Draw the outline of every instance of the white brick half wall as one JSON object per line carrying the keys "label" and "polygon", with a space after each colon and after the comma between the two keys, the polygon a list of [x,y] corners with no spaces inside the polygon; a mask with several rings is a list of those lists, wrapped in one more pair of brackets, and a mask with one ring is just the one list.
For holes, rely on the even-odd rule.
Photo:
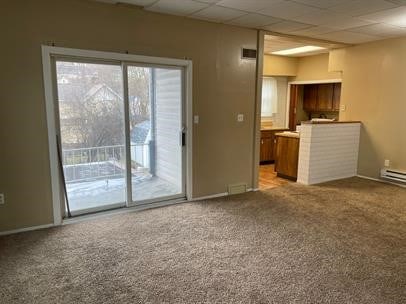
{"label": "white brick half wall", "polygon": [[360,129],[361,123],[344,123],[312,124],[310,123],[301,125],[298,172],[298,183],[309,185],[355,176],[357,175]]}

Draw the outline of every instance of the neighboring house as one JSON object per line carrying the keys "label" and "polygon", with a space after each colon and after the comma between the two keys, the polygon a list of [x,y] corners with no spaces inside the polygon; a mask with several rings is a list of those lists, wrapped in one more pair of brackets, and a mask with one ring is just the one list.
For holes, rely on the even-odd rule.
{"label": "neighboring house", "polygon": [[151,124],[150,120],[146,120],[137,124],[132,128],[130,136],[131,142],[131,159],[136,162],[138,166],[145,168],[150,168],[150,156],[151,128]]}
{"label": "neighboring house", "polygon": [[61,126],[63,130],[64,144],[70,146],[74,147],[82,142],[81,133],[78,129],[80,126],[83,119],[83,113],[77,103],[91,102],[94,111],[94,115],[98,115],[97,113],[104,110],[99,110],[100,106],[117,101],[122,102],[123,99],[121,95],[116,92],[105,83],[93,85],[88,91],[83,90],[83,85],[68,82],[65,77],[63,80],[58,83],[58,89],[59,111]]}

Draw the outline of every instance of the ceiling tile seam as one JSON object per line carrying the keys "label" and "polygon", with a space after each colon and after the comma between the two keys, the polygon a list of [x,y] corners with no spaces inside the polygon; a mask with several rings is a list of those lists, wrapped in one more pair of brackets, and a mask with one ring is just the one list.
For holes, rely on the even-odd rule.
{"label": "ceiling tile seam", "polygon": [[[211,7],[217,7],[226,8],[231,10],[238,11],[245,14],[238,17],[237,18],[239,18],[245,16],[249,14],[249,12],[242,10],[231,8],[229,8],[217,5],[217,3],[209,3],[201,2],[197,0],[191,0],[198,3],[208,4],[208,6],[204,8],[198,10],[188,15],[185,15],[185,17],[193,18],[193,14],[194,15],[202,11]],[[205,20],[210,21],[210,19],[209,19],[208,18]],[[224,20],[226,21],[230,21],[231,19],[227,20]],[[224,23],[224,21],[223,22],[218,22],[220,23]],[[213,21],[215,20],[213,19],[211,20]],[[237,19],[236,18],[232,18],[235,19]]]}

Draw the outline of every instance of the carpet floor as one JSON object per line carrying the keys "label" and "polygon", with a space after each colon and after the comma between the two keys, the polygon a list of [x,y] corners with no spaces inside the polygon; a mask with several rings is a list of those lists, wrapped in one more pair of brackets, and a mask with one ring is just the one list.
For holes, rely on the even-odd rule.
{"label": "carpet floor", "polygon": [[355,178],[307,187],[292,183],[270,190],[111,216],[60,227],[0,237],[0,303],[7,303],[373,303],[406,303],[406,189]]}

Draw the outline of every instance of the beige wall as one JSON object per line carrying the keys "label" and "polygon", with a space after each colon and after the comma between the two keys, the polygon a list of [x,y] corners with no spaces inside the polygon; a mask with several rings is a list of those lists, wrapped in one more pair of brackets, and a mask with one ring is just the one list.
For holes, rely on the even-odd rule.
{"label": "beige wall", "polygon": [[360,120],[363,124],[361,136],[358,174],[377,178],[386,158],[390,160],[393,168],[406,170],[406,137],[403,132],[406,128],[406,38],[400,38],[365,44],[359,46],[347,48],[342,58],[343,76],[341,103],[346,105],[346,111],[340,113],[340,120]]}
{"label": "beige wall", "polygon": [[264,55],[263,74],[265,76],[296,76],[297,72],[297,67],[299,59],[300,58],[282,56],[270,55]]}
{"label": "beige wall", "polygon": [[[1,66],[0,81],[1,85],[0,138],[1,142],[0,157],[0,191],[6,195],[6,205],[0,205],[0,231],[24,227],[52,223],[52,210],[49,161],[41,57],[41,44],[54,42],[57,46],[120,52],[128,51],[135,54],[181,58],[187,57],[193,60],[193,101],[194,113],[200,114],[200,124],[194,127],[193,178],[194,196],[201,196],[225,192],[228,184],[244,182],[250,187],[252,182],[255,93],[255,61],[240,59],[241,46],[256,46],[256,31],[179,17],[155,14],[121,5],[112,5],[80,0],[17,0],[0,2],[0,25],[2,29]],[[244,123],[237,123],[236,118],[237,113],[245,113]]]}
{"label": "beige wall", "polygon": [[292,79],[298,81],[311,80],[318,80],[337,79],[341,79],[341,72],[329,72],[329,53],[325,54],[322,54],[310,56],[300,57],[298,62],[296,78]]}

